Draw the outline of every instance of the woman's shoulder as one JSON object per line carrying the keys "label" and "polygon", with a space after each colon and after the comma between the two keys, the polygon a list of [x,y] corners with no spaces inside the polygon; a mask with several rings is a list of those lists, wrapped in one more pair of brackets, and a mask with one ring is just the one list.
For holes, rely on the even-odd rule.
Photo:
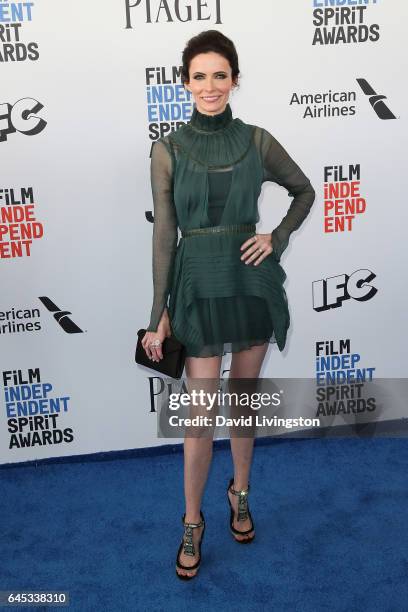
{"label": "woman's shoulder", "polygon": [[188,130],[188,123],[184,123],[178,127],[167,134],[162,136],[155,141],[161,144],[167,151],[171,155],[174,151],[174,149],[177,149],[184,140],[183,136],[185,135]]}
{"label": "woman's shoulder", "polygon": [[255,138],[260,141],[265,140],[263,139],[273,138],[272,134],[265,128],[261,126],[256,124],[246,123],[253,131],[254,135]]}
{"label": "woman's shoulder", "polygon": [[172,132],[168,134],[160,137],[154,141],[152,147],[152,151],[155,151],[155,156],[168,157],[172,157],[173,148],[174,144],[171,138]]}
{"label": "woman's shoulder", "polygon": [[279,147],[280,143],[277,139],[269,130],[264,127],[254,124],[246,124],[253,129],[253,137],[255,144],[260,151],[263,152],[267,151],[271,146]]}
{"label": "woman's shoulder", "polygon": [[170,139],[171,133],[166,135],[165,135],[158,138],[154,141],[153,146],[157,145],[159,148],[162,147],[167,148],[167,150],[170,146]]}

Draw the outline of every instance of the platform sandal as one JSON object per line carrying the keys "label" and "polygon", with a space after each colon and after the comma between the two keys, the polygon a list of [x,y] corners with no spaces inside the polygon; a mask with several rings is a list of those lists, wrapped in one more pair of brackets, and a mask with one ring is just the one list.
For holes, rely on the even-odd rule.
{"label": "platform sandal", "polygon": [[[185,529],[184,535],[179,547],[176,560],[176,567],[187,571],[197,570],[194,575],[191,576],[179,574],[176,569],[176,575],[183,580],[190,580],[196,576],[201,563],[201,546],[205,530],[205,522],[203,514],[200,509],[201,522],[197,523],[184,523],[185,513],[182,517],[182,521]],[[203,528],[200,539],[198,543],[198,547],[199,559],[193,566],[184,566],[180,561],[180,555],[183,550],[184,555],[195,556],[196,552],[193,540],[193,529],[203,526]]]}
{"label": "platform sandal", "polygon": [[[248,483],[248,489],[237,491],[233,488],[234,478],[231,478],[227,490],[227,497],[230,508],[230,529],[235,541],[244,544],[250,543],[254,540],[255,534],[249,538],[237,539],[234,534],[241,535],[246,535],[255,529],[253,520],[248,505],[248,495],[250,487]],[[235,512],[229,498],[228,491],[239,497],[238,504],[238,514],[237,521],[243,521],[249,518],[251,522],[251,528],[245,531],[238,531],[233,525]]]}

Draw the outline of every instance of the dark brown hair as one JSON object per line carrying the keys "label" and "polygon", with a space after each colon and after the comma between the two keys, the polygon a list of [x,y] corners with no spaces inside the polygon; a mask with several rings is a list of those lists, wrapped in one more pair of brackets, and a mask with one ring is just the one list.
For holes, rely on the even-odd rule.
{"label": "dark brown hair", "polygon": [[236,82],[240,73],[237,52],[234,43],[227,37],[218,30],[206,30],[191,38],[187,43],[182,54],[182,64],[181,79],[182,83],[189,82],[189,68],[191,60],[197,55],[201,53],[215,52],[219,54],[229,61],[232,73],[232,80]]}

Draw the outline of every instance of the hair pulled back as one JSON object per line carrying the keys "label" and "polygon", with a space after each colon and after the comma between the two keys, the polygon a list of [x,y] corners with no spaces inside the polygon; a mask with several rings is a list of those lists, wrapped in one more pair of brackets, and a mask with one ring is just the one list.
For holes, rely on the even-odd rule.
{"label": "hair pulled back", "polygon": [[182,64],[181,79],[182,83],[189,82],[189,69],[191,60],[197,55],[203,53],[214,52],[219,54],[229,61],[231,68],[233,82],[237,82],[238,77],[240,73],[238,59],[238,55],[234,43],[227,37],[218,30],[206,30],[191,38],[187,43],[182,54]]}

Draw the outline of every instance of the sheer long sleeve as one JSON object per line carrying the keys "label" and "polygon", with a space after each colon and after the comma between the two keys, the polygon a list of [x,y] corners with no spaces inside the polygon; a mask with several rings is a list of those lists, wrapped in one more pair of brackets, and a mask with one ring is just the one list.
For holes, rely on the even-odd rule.
{"label": "sheer long sleeve", "polygon": [[162,315],[167,303],[177,244],[178,231],[177,216],[173,199],[172,176],[172,162],[170,154],[162,142],[158,141],[153,144],[151,159],[151,183],[154,211],[154,220],[152,242],[153,302],[148,331],[156,331]]}
{"label": "sheer long sleeve", "polygon": [[272,245],[277,261],[280,261],[281,256],[288,245],[290,236],[302,223],[309,213],[315,198],[315,191],[308,178],[279,142],[268,132],[262,128],[261,141],[261,154],[263,162],[265,181],[272,181],[288,189],[288,196],[293,198],[287,213],[279,224],[272,232]]}

